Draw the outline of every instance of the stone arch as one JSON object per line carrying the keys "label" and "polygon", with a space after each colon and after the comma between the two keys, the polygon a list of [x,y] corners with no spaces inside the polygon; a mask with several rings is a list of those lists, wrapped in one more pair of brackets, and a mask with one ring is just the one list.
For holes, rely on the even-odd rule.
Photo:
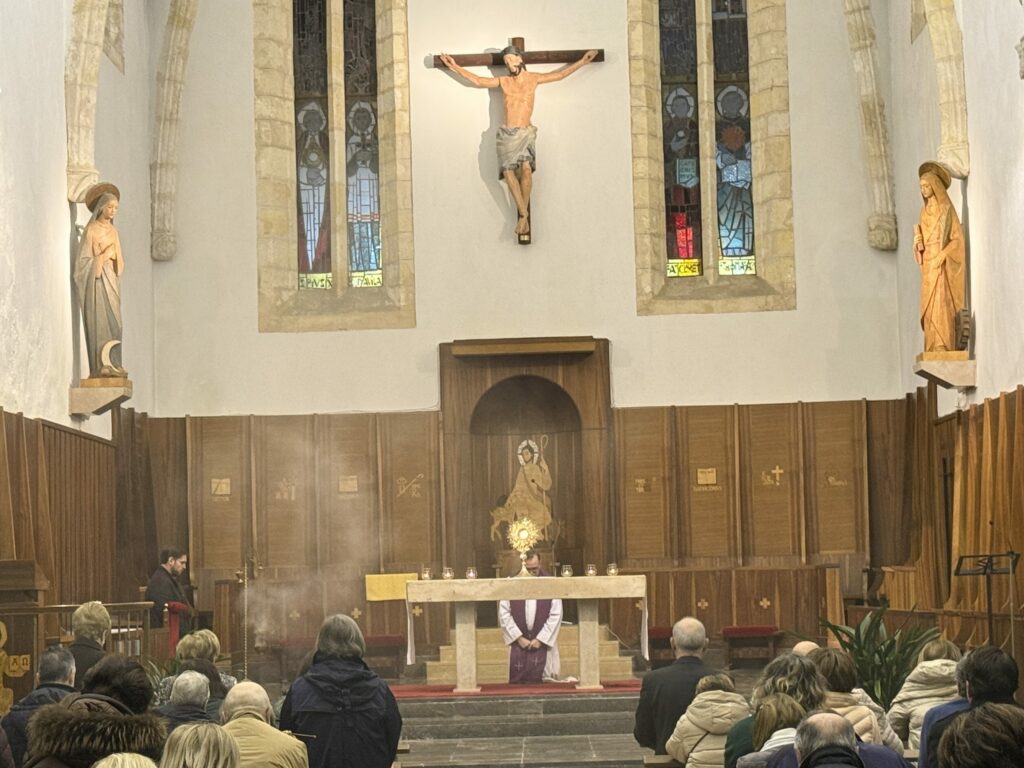
{"label": "stone arch", "polygon": [[111,0],[75,0],[72,12],[72,32],[65,62],[65,102],[67,133],[67,164],[68,196],[69,202],[83,202],[85,193],[91,186],[99,181],[99,173],[95,166],[96,107],[100,62],[103,52],[109,4]]}

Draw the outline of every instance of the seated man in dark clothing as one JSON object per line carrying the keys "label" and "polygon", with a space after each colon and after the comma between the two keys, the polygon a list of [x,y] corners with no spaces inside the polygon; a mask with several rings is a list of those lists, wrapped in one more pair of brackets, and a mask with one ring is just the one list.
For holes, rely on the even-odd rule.
{"label": "seated man in dark clothing", "polygon": [[280,728],[292,732],[307,745],[310,768],[390,768],[396,756],[402,721],[395,698],[385,682],[367,667],[362,658],[365,651],[365,642],[359,627],[350,616],[338,614],[325,619],[318,635],[316,652],[311,669],[292,683],[281,710]]}
{"label": "seated man in dark clothing", "polygon": [[110,614],[100,601],[90,601],[79,606],[72,615],[72,631],[75,639],[68,647],[75,660],[75,689],[81,692],[87,672],[107,654],[105,647],[111,628]]}
{"label": "seated man in dark clothing", "polygon": [[[972,650],[962,661],[962,671],[965,681],[965,691],[968,702],[968,711],[987,703],[1014,704],[1014,696],[1018,683],[1019,668],[1013,658],[995,646],[985,646]],[[964,715],[964,711],[955,711],[941,719],[926,722],[921,735],[922,748],[921,752],[927,762],[918,761],[921,768],[938,768],[938,746],[944,732],[955,719]]]}
{"label": "seated man in dark clothing", "polygon": [[938,750],[938,765],[942,768],[1019,768],[1024,765],[1024,709],[1014,704],[999,704],[987,703],[973,708],[952,720],[939,743]]}
{"label": "seated man in dark clothing", "polygon": [[39,657],[38,684],[36,688],[15,704],[7,715],[3,718],[2,727],[8,738],[15,766],[22,766],[26,757],[28,723],[30,719],[41,706],[58,702],[75,691],[73,686],[76,674],[75,659],[69,650],[56,644],[46,649]]}
{"label": "seated man in dark clothing", "polygon": [[697,681],[713,671],[704,665],[702,657],[707,645],[705,626],[697,618],[685,617],[674,624],[671,643],[677,657],[673,664],[647,673],[642,682],[641,691],[635,718],[634,738],[642,746],[654,749],[656,754],[666,754],[666,744],[678,721],[694,698]]}
{"label": "seated man in dark clothing", "polygon": [[769,766],[775,765],[781,754],[786,753],[792,756],[791,764],[803,768],[838,768],[842,766],[854,766],[858,768],[894,768],[907,765],[901,756],[885,746],[859,743],[851,722],[835,712],[816,712],[805,717],[798,727],[793,748],[785,747],[771,759]]}
{"label": "seated man in dark clothing", "polygon": [[207,677],[198,671],[183,671],[176,677],[172,687],[170,701],[156,708],[156,712],[160,714],[166,721],[169,733],[179,726],[191,722],[212,722],[213,718],[209,714],[206,709],[209,697],[210,686]]}
{"label": "seated man in dark clothing", "polygon": [[[186,569],[188,562],[188,554],[174,546],[160,552],[161,563],[150,578],[146,588],[145,599],[154,603],[151,613],[151,626],[155,628],[163,627],[163,609],[169,603],[176,603],[184,605],[191,611],[192,605],[179,579]],[[183,637],[190,631],[191,625],[188,612],[180,616],[179,636]]]}

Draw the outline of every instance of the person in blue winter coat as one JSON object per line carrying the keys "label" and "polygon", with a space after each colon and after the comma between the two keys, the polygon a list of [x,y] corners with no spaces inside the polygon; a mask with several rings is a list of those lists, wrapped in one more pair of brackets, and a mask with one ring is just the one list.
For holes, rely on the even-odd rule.
{"label": "person in blue winter coat", "polygon": [[388,686],[364,663],[365,641],[357,623],[350,616],[337,614],[325,618],[318,635],[316,652],[310,670],[292,683],[281,710],[280,727],[293,733],[307,745],[310,768],[389,768],[396,757],[402,722],[396,701]]}

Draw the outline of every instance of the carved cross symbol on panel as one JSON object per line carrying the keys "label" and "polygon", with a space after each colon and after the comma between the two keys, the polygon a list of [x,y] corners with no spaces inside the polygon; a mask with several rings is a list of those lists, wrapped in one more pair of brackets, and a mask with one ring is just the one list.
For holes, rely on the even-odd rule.
{"label": "carved cross symbol on panel", "polygon": [[772,605],[771,601],[766,597],[762,597],[759,602],[760,607],[763,609],[768,609]]}
{"label": "carved cross symbol on panel", "polygon": [[294,622],[301,618],[301,613],[293,609],[288,615],[289,619]]}
{"label": "carved cross symbol on panel", "polygon": [[697,603],[697,607],[702,610],[706,610],[708,608],[709,604],[707,600],[702,597]]}
{"label": "carved cross symbol on panel", "polygon": [[357,620],[361,617],[362,613],[360,609],[357,607],[350,612],[350,616]]}
{"label": "carved cross symbol on panel", "polygon": [[414,616],[418,617],[422,615],[423,613],[423,609],[418,605],[413,607],[412,612]]}

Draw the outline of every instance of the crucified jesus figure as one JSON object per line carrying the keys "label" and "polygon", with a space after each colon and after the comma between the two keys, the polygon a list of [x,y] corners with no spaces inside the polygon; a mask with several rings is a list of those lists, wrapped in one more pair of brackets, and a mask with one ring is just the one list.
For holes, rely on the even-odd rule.
{"label": "crucified jesus figure", "polygon": [[461,66],[450,55],[442,53],[439,57],[444,65],[478,88],[501,88],[504,96],[505,122],[498,130],[496,141],[500,178],[504,179],[517,207],[518,219],[515,231],[522,241],[529,242],[530,224],[529,207],[536,161],[536,127],[531,124],[536,89],[539,85],[563,80],[599,55],[597,50],[587,51],[580,59],[558,70],[547,73],[534,73],[526,70],[521,49],[516,46],[509,46],[502,51],[502,57],[510,75],[499,77],[479,77]]}

